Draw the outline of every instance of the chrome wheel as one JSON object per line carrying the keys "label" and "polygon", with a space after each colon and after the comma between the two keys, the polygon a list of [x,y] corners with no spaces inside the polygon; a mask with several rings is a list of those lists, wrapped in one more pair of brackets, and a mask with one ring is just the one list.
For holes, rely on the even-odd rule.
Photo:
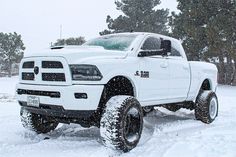
{"label": "chrome wheel", "polygon": [[216,93],[212,91],[202,91],[198,97],[197,98],[195,109],[195,116],[197,120],[200,120],[205,123],[208,124],[212,123],[218,115],[218,101]]}
{"label": "chrome wheel", "polygon": [[218,104],[217,99],[214,97],[213,97],[210,102],[209,111],[211,119],[213,119],[217,116]]}

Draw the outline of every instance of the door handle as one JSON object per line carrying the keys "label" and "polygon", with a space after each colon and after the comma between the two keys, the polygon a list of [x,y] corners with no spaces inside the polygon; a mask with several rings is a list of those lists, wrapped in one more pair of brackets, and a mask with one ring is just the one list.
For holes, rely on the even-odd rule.
{"label": "door handle", "polygon": [[168,67],[168,63],[166,62],[164,62],[160,64],[160,67],[163,68],[167,68]]}
{"label": "door handle", "polygon": [[187,66],[183,66],[184,71],[185,70],[189,70],[189,67]]}

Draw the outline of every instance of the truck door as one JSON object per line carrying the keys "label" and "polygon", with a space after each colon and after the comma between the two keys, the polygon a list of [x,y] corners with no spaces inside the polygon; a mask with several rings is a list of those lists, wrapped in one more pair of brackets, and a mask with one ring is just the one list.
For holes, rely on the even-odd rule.
{"label": "truck door", "polygon": [[[140,68],[138,72],[137,70],[136,76],[139,77],[139,99],[142,104],[152,105],[147,103],[154,103],[159,104],[166,101],[168,99],[169,95],[169,65],[168,60],[167,58],[160,55],[156,55],[158,56],[146,57],[141,57],[139,58],[140,62]],[[161,43],[161,39],[157,37],[153,36],[148,36],[150,37],[147,37],[142,46],[140,51],[145,50],[160,50]]]}
{"label": "truck door", "polygon": [[173,41],[172,42],[172,48],[170,55],[168,56],[170,73],[170,83],[169,81],[170,89],[170,96],[172,100],[173,98],[175,102],[179,102],[184,101],[186,100],[189,89],[190,83],[190,69],[189,64],[187,60],[184,56],[182,56],[180,52],[182,51],[179,46],[180,46],[177,42]]}

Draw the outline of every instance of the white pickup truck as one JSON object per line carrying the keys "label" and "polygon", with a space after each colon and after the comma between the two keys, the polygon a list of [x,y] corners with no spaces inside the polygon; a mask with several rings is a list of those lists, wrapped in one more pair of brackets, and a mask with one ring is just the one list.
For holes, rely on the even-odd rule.
{"label": "white pickup truck", "polygon": [[216,94],[217,82],[217,69],[215,65],[201,62],[188,62],[183,48],[180,41],[163,35],[148,33],[121,33],[104,36],[91,40],[80,46],[63,46],[55,47],[40,53],[33,53],[23,58],[20,67],[20,78],[17,88],[17,97],[18,101],[21,106],[21,119],[23,126],[38,133],[46,133],[55,129],[59,123],[77,123],[84,127],[96,126],[100,127],[101,137],[106,145],[119,150],[126,152],[134,148],[138,143],[142,133],[143,123],[143,117],[157,106],[161,106],[173,111],[183,108],[194,110],[196,119],[208,124],[214,121],[218,114],[218,102]]}

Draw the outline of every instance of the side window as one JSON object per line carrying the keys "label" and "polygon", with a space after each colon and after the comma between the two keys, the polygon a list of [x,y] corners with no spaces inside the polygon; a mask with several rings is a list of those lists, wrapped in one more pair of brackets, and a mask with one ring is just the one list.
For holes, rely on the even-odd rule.
{"label": "side window", "polygon": [[170,56],[175,56],[180,57],[181,55],[181,54],[178,47],[178,43],[174,41],[172,41],[171,53]]}
{"label": "side window", "polygon": [[171,47],[171,52],[170,56],[179,56],[177,57],[181,56],[179,51],[177,50],[173,47]]}
{"label": "side window", "polygon": [[161,46],[161,40],[157,38],[153,37],[148,37],[150,38],[147,38],[143,45],[141,49],[144,50],[159,50]]}

